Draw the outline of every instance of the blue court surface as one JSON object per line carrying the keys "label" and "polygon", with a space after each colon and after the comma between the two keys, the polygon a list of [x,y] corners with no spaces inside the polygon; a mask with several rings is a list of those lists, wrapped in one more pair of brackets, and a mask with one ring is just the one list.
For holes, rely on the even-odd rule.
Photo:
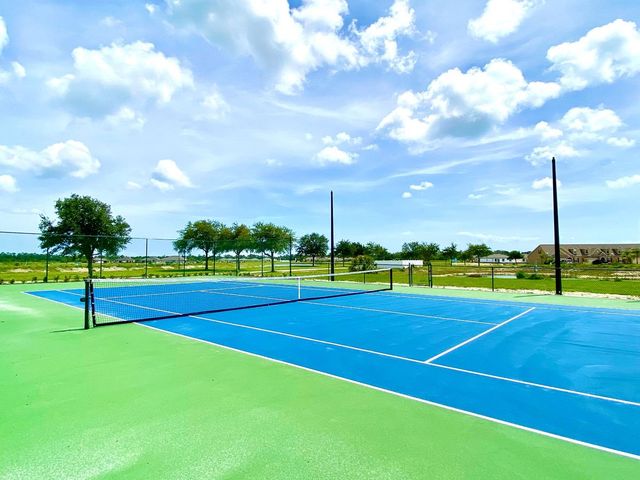
{"label": "blue court surface", "polygon": [[[386,292],[371,292],[364,295],[346,296],[143,322],[139,325],[275,360],[422,401],[640,459],[640,311],[557,306]],[[152,284],[142,293],[121,287],[96,300],[96,313],[126,320],[164,314],[206,310],[202,307],[217,302],[234,307],[292,299],[293,285],[258,285],[253,288],[242,283],[222,282],[219,286],[190,284],[183,292]],[[82,290],[47,290],[31,294],[79,308]],[[331,292],[329,287],[306,287],[308,296],[319,297]]]}

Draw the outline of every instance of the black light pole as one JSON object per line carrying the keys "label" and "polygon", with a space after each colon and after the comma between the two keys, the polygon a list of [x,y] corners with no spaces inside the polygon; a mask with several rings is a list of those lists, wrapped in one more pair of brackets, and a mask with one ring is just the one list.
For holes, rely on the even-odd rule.
{"label": "black light pole", "polygon": [[333,195],[333,191],[331,191],[330,198],[330,231],[330,267],[331,279],[333,282],[336,278],[332,275],[335,273],[335,265],[334,242],[334,214]]}
{"label": "black light pole", "polygon": [[556,170],[556,161],[554,156],[552,159],[552,171],[553,193],[553,204],[554,226],[554,244],[555,266],[556,288],[556,295],[562,295],[562,273],[561,269],[560,246],[559,224],[558,215],[557,183]]}

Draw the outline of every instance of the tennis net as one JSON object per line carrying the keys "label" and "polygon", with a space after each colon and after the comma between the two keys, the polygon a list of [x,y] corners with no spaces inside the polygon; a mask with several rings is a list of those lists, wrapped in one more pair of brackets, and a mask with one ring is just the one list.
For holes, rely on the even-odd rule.
{"label": "tennis net", "polygon": [[210,276],[169,278],[119,279],[87,279],[85,286],[85,326],[91,322],[96,326],[184,317],[241,309],[271,306],[308,300],[314,300],[392,290],[393,284],[391,268],[369,271],[289,277],[248,277]]}

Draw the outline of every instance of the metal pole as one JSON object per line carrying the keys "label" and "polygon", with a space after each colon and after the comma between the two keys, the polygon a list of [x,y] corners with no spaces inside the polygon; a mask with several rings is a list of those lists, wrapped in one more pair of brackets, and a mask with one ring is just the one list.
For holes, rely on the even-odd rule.
{"label": "metal pole", "polygon": [[331,280],[334,281],[335,279],[333,275],[335,272],[335,264],[334,241],[334,214],[333,195],[333,191],[331,191],[330,198],[330,259],[330,272],[332,275]]}
{"label": "metal pole", "polygon": [[494,268],[496,268],[492,266],[491,269],[491,279],[492,291],[495,291],[495,281]]}
{"label": "metal pole", "polygon": [[261,252],[261,276],[264,276],[264,252]]}
{"label": "metal pole", "polygon": [[145,270],[144,277],[147,278],[148,276],[148,238],[145,238]]}
{"label": "metal pole", "polygon": [[293,240],[292,236],[290,236],[289,249],[289,276],[292,276],[292,246]]}
{"label": "metal pole", "polygon": [[49,267],[50,251],[48,247],[46,250],[45,275],[44,280],[45,283],[48,283],[49,271]]}
{"label": "metal pole", "polygon": [[554,243],[555,265],[556,289],[556,295],[562,295],[562,273],[561,269],[560,246],[559,221],[558,209],[557,188],[556,163],[555,156],[552,159],[552,170],[553,192],[553,204],[554,226]]}
{"label": "metal pole", "polygon": [[101,249],[100,254],[100,264],[99,277],[102,278],[103,274],[103,252]]}
{"label": "metal pole", "polygon": [[214,243],[213,252],[213,274],[215,277],[216,271],[216,247]]}

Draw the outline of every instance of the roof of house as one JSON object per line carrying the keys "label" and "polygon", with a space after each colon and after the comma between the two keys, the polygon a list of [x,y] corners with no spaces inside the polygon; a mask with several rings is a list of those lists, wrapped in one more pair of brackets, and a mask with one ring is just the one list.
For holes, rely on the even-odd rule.
{"label": "roof of house", "polygon": [[481,258],[492,259],[508,259],[508,255],[502,254],[492,254],[485,257],[481,257]]}
{"label": "roof of house", "polygon": [[[640,244],[560,244],[560,249],[572,254],[584,254],[604,250],[618,250],[622,251],[636,248],[640,248]],[[541,248],[547,253],[554,253],[554,244],[540,244],[532,252],[532,253]],[[574,249],[578,251],[576,253],[570,252]],[[588,251],[584,253],[580,250],[585,250]]]}

